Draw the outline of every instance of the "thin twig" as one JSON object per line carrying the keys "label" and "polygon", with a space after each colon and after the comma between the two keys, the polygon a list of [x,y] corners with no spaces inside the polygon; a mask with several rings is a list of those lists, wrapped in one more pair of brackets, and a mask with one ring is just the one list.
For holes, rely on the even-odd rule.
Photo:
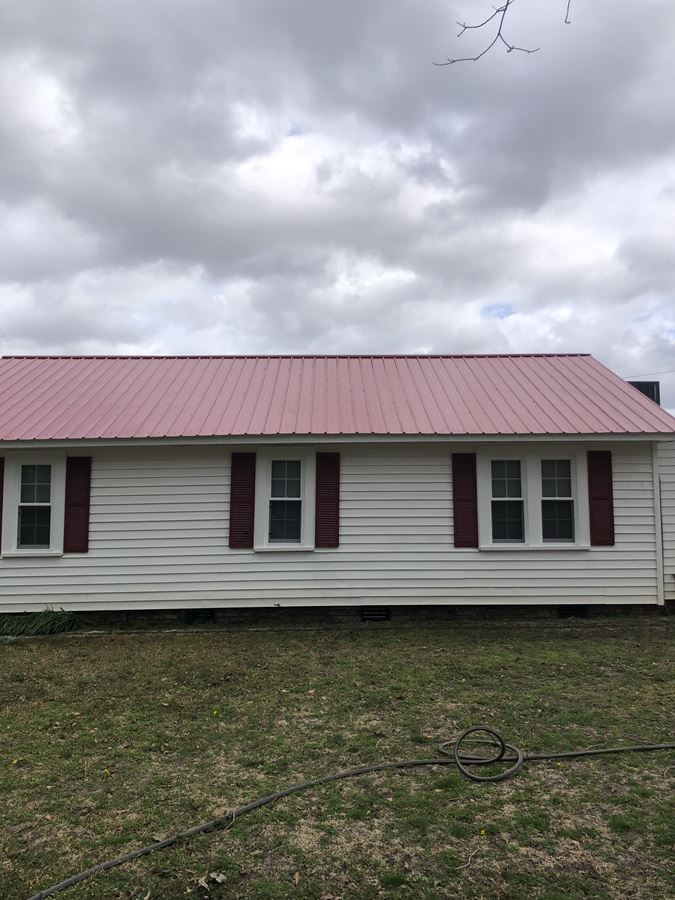
{"label": "thin twig", "polygon": [[458,871],[462,869],[467,868],[471,863],[474,857],[478,852],[478,848],[472,852],[468,858],[465,863],[452,870],[454,871]]}
{"label": "thin twig", "polygon": [[[457,21],[457,24],[461,29],[457,36],[461,37],[465,30],[473,30],[482,28],[503,11],[503,7],[497,7],[491,15],[482,22],[478,24],[469,24]],[[511,5],[509,4],[515,0],[510,0],[506,5]]]}
{"label": "thin twig", "polygon": [[[492,41],[477,55],[457,58],[448,57],[446,61],[432,63],[436,66],[449,66],[458,62],[473,61],[478,61],[484,56],[500,41],[505,47],[508,54],[514,51],[530,54],[538,52],[539,48],[528,48],[519,46],[510,42],[504,37],[503,28],[507,13],[516,0],[504,0],[502,5],[494,8],[494,12],[481,22],[473,24],[458,21],[459,30],[457,37],[461,37],[467,30],[477,30],[486,26],[494,19],[498,17],[497,31]],[[567,0],[564,22],[571,25],[570,12],[572,0]]]}

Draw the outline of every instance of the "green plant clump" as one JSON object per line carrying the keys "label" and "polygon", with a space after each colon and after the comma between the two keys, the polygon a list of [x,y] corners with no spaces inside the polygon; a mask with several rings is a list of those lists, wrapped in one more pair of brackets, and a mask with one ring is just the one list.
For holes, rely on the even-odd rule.
{"label": "green plant clump", "polygon": [[75,629],[77,622],[77,617],[73,612],[49,607],[39,612],[7,614],[0,616],[0,637],[11,637],[46,635],[66,632]]}

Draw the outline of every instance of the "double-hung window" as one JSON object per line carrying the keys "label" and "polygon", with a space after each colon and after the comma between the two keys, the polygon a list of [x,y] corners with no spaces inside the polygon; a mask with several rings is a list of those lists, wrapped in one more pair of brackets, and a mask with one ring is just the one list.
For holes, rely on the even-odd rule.
{"label": "double-hung window", "polygon": [[39,452],[19,451],[9,451],[4,454],[4,489],[0,527],[2,531],[2,556],[14,556],[36,557],[63,553],[66,457],[62,451]]}
{"label": "double-hung window", "polygon": [[494,543],[522,543],[525,539],[525,522],[523,484],[520,459],[495,460],[491,460],[491,493],[492,539]]}
{"label": "double-hung window", "polygon": [[302,535],[302,460],[271,460],[271,487],[269,505],[269,525],[268,538],[270,543],[300,543]]}
{"label": "double-hung window", "polygon": [[22,549],[46,549],[50,548],[52,508],[51,504],[52,466],[43,464],[23,464],[21,468],[17,534],[17,548]]}
{"label": "double-hung window", "polygon": [[541,459],[541,475],[542,485],[541,489],[542,529],[542,541],[547,542],[573,542],[575,538],[574,519],[574,503],[572,487],[572,465],[570,459]]}
{"label": "double-hung window", "polygon": [[315,452],[296,447],[257,452],[255,486],[254,547],[258,551],[313,550],[315,538],[315,493],[316,475]]}
{"label": "double-hung window", "polygon": [[586,447],[575,446],[550,447],[520,444],[509,448],[510,454],[497,445],[488,445],[477,454],[476,462],[479,547],[483,549],[587,549],[590,544]]}

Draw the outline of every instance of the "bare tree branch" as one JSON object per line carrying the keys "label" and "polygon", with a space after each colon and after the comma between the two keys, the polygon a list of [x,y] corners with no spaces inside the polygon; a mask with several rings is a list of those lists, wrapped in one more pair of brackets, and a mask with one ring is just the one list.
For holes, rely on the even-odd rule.
{"label": "bare tree branch", "polygon": [[[496,18],[498,19],[497,31],[493,39],[481,52],[474,56],[454,58],[448,57],[446,61],[432,63],[436,66],[448,66],[458,62],[471,61],[477,61],[487,54],[497,43],[504,44],[507,53],[515,51],[531,54],[537,52],[541,48],[527,48],[515,45],[506,39],[503,32],[504,23],[508,12],[515,0],[504,0],[502,5],[494,8],[493,13],[480,23],[470,24],[463,22],[456,22],[460,29],[456,37],[461,37],[467,30],[477,30],[483,28]],[[571,4],[571,0],[567,0],[565,19],[565,24],[572,24],[569,16]]]}

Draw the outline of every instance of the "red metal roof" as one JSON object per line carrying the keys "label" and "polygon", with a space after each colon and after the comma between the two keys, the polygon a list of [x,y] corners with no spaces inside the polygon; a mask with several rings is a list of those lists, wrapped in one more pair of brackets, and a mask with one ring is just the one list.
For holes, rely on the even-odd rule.
{"label": "red metal roof", "polygon": [[0,357],[0,441],[281,435],[520,435],[674,433],[675,419],[588,355],[479,355],[471,356],[79,357]]}

